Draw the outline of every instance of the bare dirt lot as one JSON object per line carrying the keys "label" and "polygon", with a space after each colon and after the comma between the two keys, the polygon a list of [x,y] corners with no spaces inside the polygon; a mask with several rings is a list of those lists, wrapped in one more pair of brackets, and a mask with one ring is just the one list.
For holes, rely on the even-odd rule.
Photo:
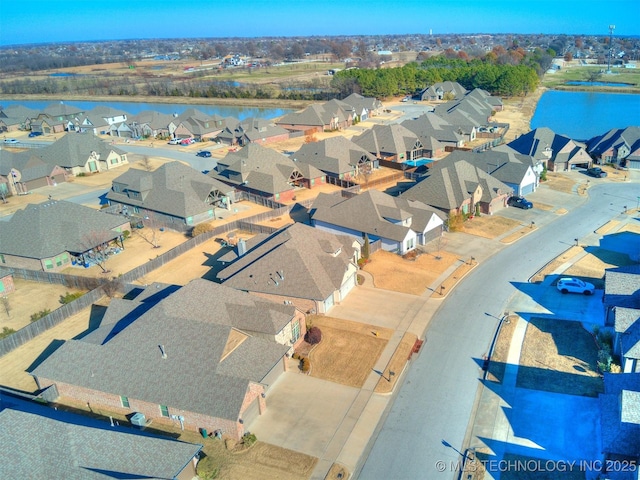
{"label": "bare dirt lot", "polygon": [[76,293],[81,291],[56,284],[46,284],[14,278],[15,291],[7,296],[6,304],[9,309],[8,315],[6,305],[0,302],[0,330],[5,327],[16,331],[29,324],[31,315],[44,310],[48,310],[53,311],[62,306],[59,300],[60,296],[70,293]]}
{"label": "bare dirt lot", "polygon": [[407,293],[415,295],[420,295],[443,273],[452,265],[459,261],[458,257],[444,251],[440,251],[436,254],[426,253],[419,256],[414,260],[406,260],[396,254],[380,250],[371,255],[371,261],[364,266],[364,270],[372,274],[374,279],[374,285],[378,288]]}
{"label": "bare dirt lot", "polygon": [[484,215],[471,218],[463,223],[461,231],[473,235],[492,239],[505,233],[521,225],[521,223],[515,220],[496,215],[492,216],[488,215]]}
{"label": "bare dirt lot", "polygon": [[603,390],[603,382],[597,370],[598,349],[594,337],[577,322],[532,318],[528,324],[521,352],[517,381],[517,387],[553,392],[596,397]]}
{"label": "bare dirt lot", "polygon": [[311,363],[311,376],[358,388],[362,387],[392,335],[393,330],[335,318],[322,316],[312,316],[313,326],[320,328],[322,335],[322,340],[311,352],[309,356]]}

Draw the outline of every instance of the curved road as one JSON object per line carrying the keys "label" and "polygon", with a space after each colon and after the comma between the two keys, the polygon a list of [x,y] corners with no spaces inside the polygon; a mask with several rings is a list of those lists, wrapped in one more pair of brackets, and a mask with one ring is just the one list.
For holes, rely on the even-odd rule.
{"label": "curved road", "polygon": [[[458,461],[460,456],[455,449],[461,450],[472,410],[481,372],[476,361],[486,354],[496,329],[498,320],[516,289],[509,282],[526,282],[535,272],[574,243],[574,239],[586,236],[623,211],[624,206],[635,207],[640,191],[639,183],[613,184],[597,185],[589,190],[589,199],[569,213],[560,217],[512,245],[501,250],[476,269],[453,291],[435,314],[428,329],[426,346],[408,372],[379,429],[367,457],[356,474],[360,479],[411,479],[454,478],[455,473],[448,468],[439,473],[435,463],[442,460],[447,464]],[[443,446],[443,439],[452,447]]]}

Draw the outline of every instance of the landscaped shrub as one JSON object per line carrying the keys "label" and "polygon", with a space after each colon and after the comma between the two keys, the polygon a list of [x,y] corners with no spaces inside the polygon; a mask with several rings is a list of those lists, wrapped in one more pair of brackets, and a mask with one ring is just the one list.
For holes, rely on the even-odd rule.
{"label": "landscaped shrub", "polygon": [[34,322],[46,316],[52,312],[48,309],[44,309],[30,316],[30,322]]}
{"label": "landscaped shrub", "polygon": [[299,354],[296,351],[292,356],[293,359],[298,360],[301,358]]}
{"label": "landscaped shrub", "polygon": [[321,330],[317,327],[310,327],[305,336],[305,341],[310,344],[314,345],[319,343],[322,339],[322,335]]}
{"label": "landscaped shrub", "polygon": [[204,480],[213,480],[217,478],[220,470],[214,457],[206,456],[198,461],[197,468],[197,473],[198,477]]}
{"label": "landscaped shrub", "polygon": [[65,305],[79,298],[84,294],[81,292],[72,293],[66,292],[66,294],[64,295],[60,295],[59,302],[63,305]]}
{"label": "landscaped shrub", "polygon": [[15,333],[15,330],[6,326],[2,328],[2,331],[0,331],[0,339],[7,337],[12,334]]}
{"label": "landscaped shrub", "polygon": [[248,432],[243,435],[243,443],[245,447],[249,447],[254,444],[257,440],[257,439],[256,435]]}
{"label": "landscaped shrub", "polygon": [[301,360],[301,370],[304,372],[308,372],[310,369],[310,361],[308,357],[303,357]]}
{"label": "landscaped shrub", "polygon": [[208,223],[201,223],[192,228],[191,237],[195,237],[199,235],[210,231],[213,230],[213,225],[212,225]]}

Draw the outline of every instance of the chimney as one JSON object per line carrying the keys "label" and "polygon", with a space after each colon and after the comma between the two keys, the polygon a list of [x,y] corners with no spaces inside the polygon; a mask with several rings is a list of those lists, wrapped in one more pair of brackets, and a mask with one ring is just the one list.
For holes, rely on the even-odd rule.
{"label": "chimney", "polygon": [[246,253],[247,249],[246,242],[243,238],[240,238],[237,243],[238,257],[242,256]]}
{"label": "chimney", "polygon": [[167,358],[167,356],[164,345],[158,345],[159,349],[160,349],[162,358],[165,359]]}

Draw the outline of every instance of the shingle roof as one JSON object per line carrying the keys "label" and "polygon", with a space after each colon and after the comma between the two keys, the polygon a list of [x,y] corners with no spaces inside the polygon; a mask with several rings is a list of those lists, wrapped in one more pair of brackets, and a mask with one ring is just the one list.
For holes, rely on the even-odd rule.
{"label": "shingle roof", "polygon": [[[329,206],[323,197],[330,197],[330,200],[335,200],[335,195],[321,194],[311,208],[314,212],[311,218],[315,221],[319,221],[399,242],[403,241],[411,229],[420,234],[424,231],[429,221],[434,215],[441,219],[445,216],[422,203],[391,196],[377,190],[368,190],[368,191]],[[409,219],[410,226],[402,225]]]}
{"label": "shingle roof", "polygon": [[377,159],[371,153],[343,136],[336,136],[317,142],[306,143],[296,152],[290,157],[296,161],[303,162],[313,166],[324,172],[338,175],[354,171],[361,163],[373,162]]}
{"label": "shingle roof", "polygon": [[32,151],[18,152],[14,153],[6,150],[0,150],[0,175],[6,176],[10,175],[11,170],[14,169],[20,173],[20,182],[27,182],[51,175],[55,167],[45,162],[40,158],[34,155]]}
{"label": "shingle roof", "polygon": [[613,269],[607,269],[605,272],[605,295],[626,296],[640,302],[640,267],[635,265],[624,267],[620,267]]}
{"label": "shingle roof", "polygon": [[621,343],[622,355],[627,358],[640,359],[640,309],[636,309],[621,307],[615,307],[614,324],[615,331],[621,334],[620,339]]}
{"label": "shingle roof", "polygon": [[640,126],[630,126],[623,129],[613,129],[600,136],[593,137],[588,143],[588,152],[593,155],[598,156],[612,148],[618,149],[623,146],[627,148],[631,154],[640,149]]}
{"label": "shingle roof", "polygon": [[427,138],[432,137],[441,142],[453,143],[458,144],[463,140],[463,136],[458,132],[459,128],[451,124],[441,117],[432,112],[428,112],[414,119],[406,120],[401,124],[417,135],[423,144]]}
{"label": "shingle roof", "polygon": [[[107,195],[107,199],[118,203],[136,206],[181,218],[185,218],[203,213],[211,209],[211,204],[207,200],[211,192],[217,192],[221,195],[227,195],[233,188],[180,162],[176,161],[165,163],[153,172],[132,168],[112,181],[119,186],[120,191],[115,191],[113,186]],[[130,198],[127,194],[127,190],[141,192],[141,200]]]}
{"label": "shingle roof", "polygon": [[488,173],[493,177],[504,183],[508,183],[517,185],[521,184],[530,169],[536,162],[531,156],[508,152],[491,150],[486,152],[476,152],[459,150],[455,150],[446,157],[446,163],[451,162],[466,161]]}
{"label": "shingle roof", "polygon": [[583,145],[564,135],[557,134],[547,127],[540,127],[525,134],[510,142],[508,146],[523,154],[530,155],[538,159],[549,159],[555,162],[566,162],[575,159],[583,160],[588,162],[590,159]]}
{"label": "shingle roof", "polygon": [[[282,323],[291,310],[260,299],[247,298],[248,294],[237,294],[204,279],[198,279],[172,292],[155,283],[147,288],[150,294],[131,300],[133,307],[118,321],[99,328],[84,339],[67,341],[31,373],[36,376],[83,387],[220,418],[237,420],[250,382],[260,383],[290,348],[266,339],[244,334],[232,325],[239,323],[256,326],[259,320],[250,318],[256,316],[262,317],[261,328],[268,329]],[[241,343],[229,352],[227,346],[230,337],[241,339]],[[162,357],[159,345],[163,346],[167,358]]]}
{"label": "shingle roof", "polygon": [[633,457],[640,457],[640,373],[610,374],[606,373],[604,379],[605,393],[600,395],[602,449],[603,453],[621,455]]}
{"label": "shingle roof", "polygon": [[[6,408],[0,412],[0,449],[3,453],[3,460],[0,464],[0,477],[5,479],[28,478],[40,478],[76,480],[101,480],[107,478],[125,478],[170,479],[175,478],[201,449],[202,445],[182,442],[167,438],[156,437],[117,427],[111,427],[108,422],[99,422],[95,420],[41,406],[27,405],[24,411],[12,408]],[[8,397],[4,397],[3,404],[14,402]]]}
{"label": "shingle roof", "polygon": [[88,160],[92,152],[96,152],[102,160],[106,159],[112,151],[119,155],[123,155],[127,153],[118,148],[108,144],[92,134],[83,134],[69,133],[64,136],[50,145],[34,151],[35,155],[39,156],[42,160],[51,165],[57,165],[68,168],[80,166],[84,166]]}
{"label": "shingle roof", "polygon": [[366,131],[360,135],[352,138],[352,142],[378,157],[385,153],[401,155],[416,148],[419,143],[418,136],[410,130],[399,124],[383,125],[375,124],[373,128]]}
{"label": "shingle roof", "polygon": [[17,211],[0,231],[0,253],[39,259],[56,256],[64,252],[81,253],[112,239],[117,238],[122,234],[113,230],[128,222],[124,217],[101,212],[88,207],[65,201],[47,201],[39,204],[30,204],[22,210]]}
{"label": "shingle roof", "polygon": [[260,244],[253,248],[216,275],[225,285],[242,290],[323,301],[343,284],[345,270],[353,259],[354,254],[353,239],[321,231],[300,223],[297,223],[277,231]]}

